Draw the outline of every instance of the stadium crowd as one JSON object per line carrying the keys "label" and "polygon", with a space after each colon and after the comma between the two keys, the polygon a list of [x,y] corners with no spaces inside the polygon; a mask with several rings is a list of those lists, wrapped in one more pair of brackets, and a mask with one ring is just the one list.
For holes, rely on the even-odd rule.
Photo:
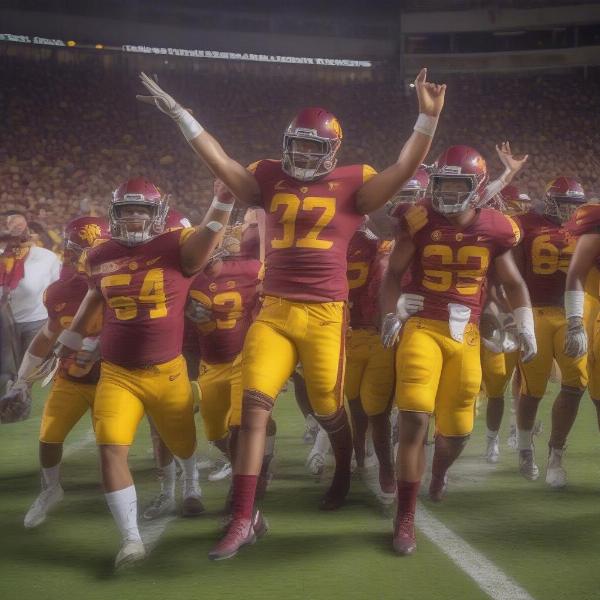
{"label": "stadium crowd", "polygon": [[[2,61],[0,76],[4,84],[0,92],[0,109],[3,115],[0,141],[0,204],[3,210],[19,209],[40,226],[58,233],[67,217],[101,214],[116,183],[143,173],[172,195],[172,203],[196,223],[211,198],[212,178],[165,121],[151,118],[151,110],[135,101],[137,81],[135,73],[120,68],[104,69],[99,64],[59,65],[13,58]],[[344,163],[364,162],[380,169],[395,159],[401,141],[409,134],[414,100],[398,80],[345,83],[294,78],[294,64],[262,77],[237,65],[235,69],[202,72],[194,76],[173,72],[158,76],[218,135],[227,151],[247,165],[258,156],[280,156],[280,132],[300,106],[318,105],[334,111],[343,125],[346,142],[341,159]],[[493,173],[499,166],[494,158],[494,144],[501,139],[511,140],[514,151],[531,155],[526,176],[517,181],[521,189],[534,197],[541,197],[545,183],[558,175],[578,177],[591,198],[600,191],[600,160],[593,150],[600,112],[600,81],[594,74],[586,81],[576,75],[493,76],[467,75],[444,77],[452,87],[446,103],[446,117],[438,130],[430,160],[451,143],[463,143],[478,149],[488,160]]]}

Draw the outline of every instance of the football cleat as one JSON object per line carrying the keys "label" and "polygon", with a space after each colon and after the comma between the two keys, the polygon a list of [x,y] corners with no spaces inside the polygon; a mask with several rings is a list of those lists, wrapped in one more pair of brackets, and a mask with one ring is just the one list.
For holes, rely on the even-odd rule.
{"label": "football cleat", "polygon": [[393,545],[394,551],[398,554],[404,556],[412,554],[416,549],[416,543],[414,527],[414,513],[405,513],[396,519],[394,526]]}
{"label": "football cleat", "polygon": [[562,465],[562,460],[564,453],[564,449],[550,448],[546,477],[546,483],[552,488],[559,489],[565,487],[567,484],[567,476],[566,471]]}
{"label": "football cleat", "polygon": [[492,437],[487,437],[486,459],[488,463],[493,464],[498,463],[500,454],[499,449],[499,438],[497,434],[496,436]]}
{"label": "football cleat", "polygon": [[124,540],[115,560],[115,568],[117,569],[129,566],[144,559],[146,555],[146,551],[143,543],[140,539],[135,541],[129,540]]}
{"label": "football cleat", "polygon": [[35,528],[44,522],[47,516],[48,512],[62,500],[64,496],[63,488],[59,485],[45,489],[40,493],[29,509],[24,519],[24,528]]}
{"label": "football cleat", "polygon": [[202,457],[197,459],[196,467],[199,472],[205,470],[211,469],[215,467],[215,463],[212,459],[207,456]]}
{"label": "football cleat", "polygon": [[329,511],[337,510],[344,504],[350,488],[351,472],[347,472],[336,469],[332,482],[330,487],[320,500],[319,505],[320,510]]}
{"label": "football cleat", "polygon": [[438,503],[442,501],[445,494],[447,490],[448,478],[447,472],[443,477],[432,475],[430,484],[429,489],[429,497],[432,502]]}
{"label": "football cleat", "polygon": [[214,560],[223,560],[231,558],[236,555],[240,548],[246,545],[255,543],[256,537],[252,520],[248,519],[232,519],[225,535],[209,552],[209,559]]}
{"label": "football cleat", "polygon": [[306,416],[305,423],[305,429],[303,435],[303,442],[307,444],[314,444],[319,428],[317,420],[310,414]]}
{"label": "football cleat", "polygon": [[173,495],[162,492],[157,496],[155,497],[144,511],[143,514],[143,518],[147,520],[153,520],[163,516],[174,512],[176,507],[175,499]]}
{"label": "football cleat", "polygon": [[306,462],[306,466],[311,474],[317,477],[321,477],[323,473],[325,462],[325,455],[321,452],[313,448],[309,454]]}
{"label": "football cleat", "polygon": [[185,481],[182,494],[183,498],[182,507],[182,517],[195,517],[205,512],[205,508],[201,500],[201,490],[197,481]]}
{"label": "football cleat", "polygon": [[535,462],[533,446],[531,448],[523,450],[519,450],[519,471],[528,481],[534,481],[538,479],[539,475],[539,469]]}
{"label": "football cleat", "polygon": [[215,482],[223,480],[232,476],[232,467],[230,461],[223,461],[219,467],[215,468],[208,476],[208,480],[211,482]]}

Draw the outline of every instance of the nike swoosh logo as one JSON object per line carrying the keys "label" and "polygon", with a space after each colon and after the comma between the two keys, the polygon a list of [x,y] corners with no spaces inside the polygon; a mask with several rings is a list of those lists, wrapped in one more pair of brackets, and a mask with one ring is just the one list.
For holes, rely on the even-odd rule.
{"label": "nike swoosh logo", "polygon": [[177,374],[169,376],[169,381],[174,381],[182,374],[180,373]]}

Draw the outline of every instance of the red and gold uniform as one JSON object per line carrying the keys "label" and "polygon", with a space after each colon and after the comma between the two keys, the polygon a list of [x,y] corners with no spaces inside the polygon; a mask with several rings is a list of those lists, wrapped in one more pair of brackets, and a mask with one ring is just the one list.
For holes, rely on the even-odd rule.
{"label": "red and gold uniform", "polygon": [[112,239],[84,252],[81,263],[90,284],[100,290],[106,302],[101,340],[102,366],[94,407],[94,423],[98,444],[131,445],[138,425],[145,412],[152,418],[161,437],[172,452],[183,459],[193,454],[196,443],[191,389],[182,352],[185,304],[192,280],[182,273],[180,262],[180,244],[195,230],[187,228],[168,231],[140,245],[126,246]]}
{"label": "red and gold uniform", "polygon": [[258,299],[258,288],[262,275],[262,263],[255,259],[227,259],[222,261],[216,273],[204,272],[195,278],[189,296],[211,310],[212,320],[196,325],[201,355],[199,382],[202,398],[200,405],[206,436],[209,441],[215,441],[226,437],[230,425],[239,426],[241,422],[242,378],[242,365],[241,354],[247,332],[253,320]]}
{"label": "red and gold uniform", "polygon": [[[482,289],[488,270],[494,259],[517,244],[520,238],[520,229],[512,219],[493,209],[479,209],[473,221],[466,227],[459,228],[432,208],[429,200],[425,199],[409,209],[401,219],[401,226],[411,236],[416,248],[411,267],[411,281],[403,291],[423,295],[425,309],[405,322],[396,356],[396,400],[400,410],[430,413],[435,413],[437,430],[444,436],[464,436],[471,432],[473,425],[473,406],[481,384],[480,342],[478,324],[482,306]],[[458,304],[471,310],[460,342],[452,337],[449,322],[451,304]]]}
{"label": "red and gold uniform", "polygon": [[[58,371],[45,404],[40,429],[40,442],[62,444],[68,434],[89,408],[93,407],[96,386],[99,376],[99,361],[80,360],[86,356],[82,349],[76,357],[61,360]],[[68,328],[88,290],[88,285],[85,278],[69,269],[63,268],[59,279],[48,287],[44,294],[44,304],[48,312],[48,319],[57,323],[64,329]],[[91,333],[96,334],[100,333],[101,323],[96,323]],[[77,365],[76,359],[83,365]]]}
{"label": "red and gold uniform", "polygon": [[[590,271],[585,283],[585,292],[584,319],[588,340],[587,368],[588,372],[588,387],[591,398],[595,400],[600,400],[600,364],[600,257],[597,257],[595,266]],[[577,210],[565,227],[572,235],[578,237],[587,233],[600,234],[600,205],[594,204],[586,204]]]}
{"label": "red and gold uniform", "polygon": [[520,366],[523,375],[522,392],[539,399],[544,395],[554,359],[558,362],[562,375],[562,385],[575,389],[584,390],[587,384],[587,373],[586,356],[575,359],[564,355],[564,342],[567,325],[563,307],[566,275],[576,244],[576,238],[568,230],[546,216],[532,211],[518,217],[523,230],[524,278],[529,289],[533,309],[538,352],[535,358],[529,362]]}
{"label": "red and gold uniform", "polygon": [[394,378],[394,351],[383,347],[376,324],[379,316],[378,299],[383,273],[391,244],[369,236],[360,229],[352,238],[348,252],[348,270],[350,329],[347,341],[347,358],[344,391],[347,398],[352,400],[360,397],[363,409],[368,416],[380,414],[386,410],[393,396]]}
{"label": "red and gold uniform", "polygon": [[250,167],[259,185],[266,219],[264,299],[260,313],[248,332],[243,353],[243,389],[257,391],[274,400],[298,362],[302,364],[312,408],[318,416],[329,416],[337,412],[343,401],[344,349],[348,287],[346,275],[348,243],[364,218],[355,209],[355,194],[376,172],[366,165],[339,167],[316,181],[300,182],[290,177],[282,170],[280,161],[262,160]]}

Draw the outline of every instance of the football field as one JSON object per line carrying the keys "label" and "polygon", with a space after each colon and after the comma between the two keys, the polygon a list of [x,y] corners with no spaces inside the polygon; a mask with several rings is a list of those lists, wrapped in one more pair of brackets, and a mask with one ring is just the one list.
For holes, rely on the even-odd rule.
{"label": "football field", "polygon": [[[275,477],[263,506],[271,531],[253,547],[244,548],[234,560],[209,562],[207,552],[220,535],[220,513],[229,482],[202,483],[207,514],[197,519],[165,518],[142,526],[142,535],[151,552],[145,563],[117,574],[112,567],[120,540],[101,493],[98,464],[89,418],[84,417],[67,441],[63,471],[64,500],[41,526],[33,530],[23,529],[23,516],[38,492],[37,440],[42,394],[38,392],[33,415],[27,422],[0,427],[0,594],[2,600],[112,599],[219,599],[243,600],[266,599],[296,600],[323,599],[494,599],[515,600],[596,599],[600,597],[600,445],[594,409],[586,393],[565,457],[570,485],[563,491],[551,491],[543,483],[552,389],[540,406],[545,431],[536,439],[541,478],[532,484],[516,473],[517,453],[506,446],[508,413],[501,434],[501,461],[492,467],[482,458],[485,444],[484,403],[477,419],[475,432],[462,458],[451,471],[449,495],[441,506],[421,498],[417,554],[400,559],[391,551],[391,518],[383,513],[363,483],[355,476],[348,504],[336,513],[320,513],[316,504],[328,481],[316,482],[303,467],[309,447],[302,443],[303,421],[290,392],[280,395],[274,414],[278,425]],[[148,427],[143,421],[130,456],[141,507],[145,506],[157,490]]]}

